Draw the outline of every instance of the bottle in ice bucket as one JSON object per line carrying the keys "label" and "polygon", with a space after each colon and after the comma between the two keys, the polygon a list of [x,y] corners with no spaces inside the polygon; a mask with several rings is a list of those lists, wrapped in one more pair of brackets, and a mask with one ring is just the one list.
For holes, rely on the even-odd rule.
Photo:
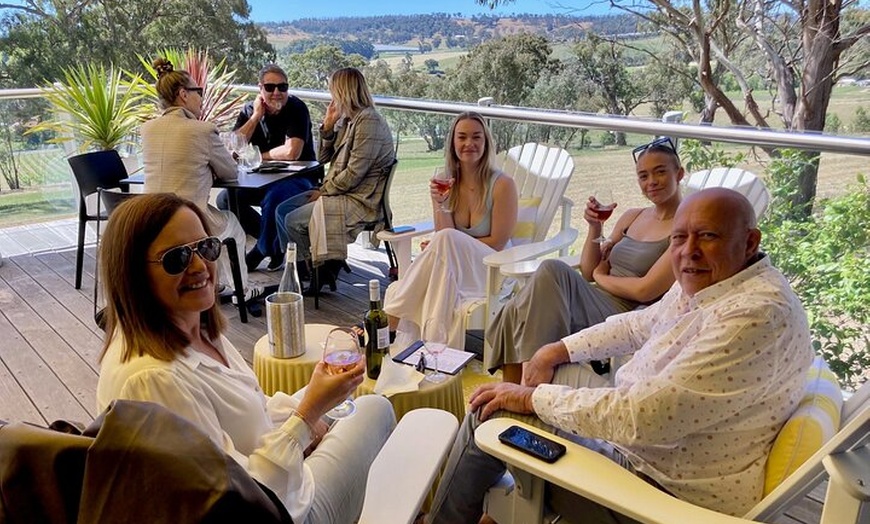
{"label": "bottle in ice bucket", "polygon": [[389,335],[388,318],[382,308],[379,289],[379,280],[372,279],[369,283],[370,301],[370,308],[366,313],[364,320],[367,338],[367,342],[365,347],[367,376],[372,379],[378,379],[384,358],[388,358],[389,350]]}
{"label": "bottle in ice bucket", "polygon": [[284,271],[277,292],[266,297],[267,326],[271,356],[278,358],[291,358],[300,356],[305,353],[304,320],[304,305],[299,278],[296,267],[296,244],[291,242],[287,244],[286,261]]}

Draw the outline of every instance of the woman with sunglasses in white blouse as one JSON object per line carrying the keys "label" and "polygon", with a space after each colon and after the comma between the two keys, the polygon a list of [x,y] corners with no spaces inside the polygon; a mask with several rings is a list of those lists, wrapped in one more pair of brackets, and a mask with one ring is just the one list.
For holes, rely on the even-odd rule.
{"label": "woman with sunglasses in white blouse", "polygon": [[212,236],[202,211],[192,202],[167,193],[145,195],[126,201],[114,211],[101,245],[101,266],[107,306],[107,325],[97,393],[97,404],[101,411],[114,399],[156,402],[197,425],[215,443],[281,500],[296,523],[352,523],[361,512],[367,470],[396,423],[392,407],[386,399],[371,395],[356,400],[358,413],[329,427],[323,415],[353,392],[363,379],[364,360],[346,372],[330,376],[322,362],[318,363],[307,387],[291,397],[281,392],[266,398],[248,364],[223,334],[225,322],[215,301],[215,263],[221,251],[221,241]]}

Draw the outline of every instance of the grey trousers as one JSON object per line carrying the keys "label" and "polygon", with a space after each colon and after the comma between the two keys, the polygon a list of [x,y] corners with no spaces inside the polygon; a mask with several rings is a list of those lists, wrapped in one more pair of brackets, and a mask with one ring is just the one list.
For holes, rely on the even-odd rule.
{"label": "grey trousers", "polygon": [[633,309],[638,304],[616,298],[584,279],[578,271],[559,261],[544,260],[522,289],[497,314],[485,336],[492,350],[485,352],[484,367],[492,373],[505,364],[513,364],[528,361],[540,347],[603,321],[609,316]]}
{"label": "grey trousers", "polygon": [[[504,463],[479,449],[474,442],[474,431],[481,424],[475,413],[469,413],[464,419],[452,449],[427,519],[429,524],[452,524],[463,523],[476,524],[482,515],[484,496],[489,488],[499,480],[506,469]],[[522,415],[506,412],[499,412],[495,416],[507,417],[519,420],[566,438],[603,455],[635,474],[634,468],[623,454],[607,441],[579,437],[549,426],[533,415]],[[583,510],[583,522],[608,523],[634,522],[570,493],[562,492],[550,499],[557,505],[556,510],[584,504],[592,506],[591,510]],[[596,375],[587,365],[573,364],[559,367],[552,383],[583,387],[603,387],[609,385],[609,377]],[[595,519],[586,519],[593,514]]]}

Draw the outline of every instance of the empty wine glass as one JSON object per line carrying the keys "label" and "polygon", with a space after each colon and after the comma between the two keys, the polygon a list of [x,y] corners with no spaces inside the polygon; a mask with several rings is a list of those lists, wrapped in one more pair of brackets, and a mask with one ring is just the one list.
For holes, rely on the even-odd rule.
{"label": "empty wine glass", "polygon": [[[323,360],[326,365],[327,372],[333,375],[337,375],[346,372],[357,364],[362,358],[357,335],[348,328],[339,327],[332,329],[328,334],[324,346]],[[348,398],[328,412],[327,416],[333,419],[347,418],[356,412],[356,406],[352,399]]]}
{"label": "empty wine glass", "polygon": [[[455,180],[451,173],[450,173],[442,167],[437,167],[431,180],[436,186],[441,196],[446,196],[450,192]],[[439,211],[450,213],[452,210],[445,206],[446,200],[439,204]]]}
{"label": "empty wine glass", "polygon": [[230,151],[241,157],[244,150],[247,145],[247,140],[244,135],[237,131],[232,131],[229,136]]}
{"label": "empty wine glass", "polygon": [[441,383],[449,377],[438,369],[439,364],[438,360],[440,355],[447,346],[448,336],[447,330],[443,321],[433,318],[429,318],[425,323],[422,335],[426,350],[433,358],[433,371],[426,376],[426,380],[435,383]]}
{"label": "empty wine glass", "polygon": [[243,148],[241,157],[243,166],[249,170],[253,170],[260,166],[262,162],[262,156],[259,148],[251,144],[248,144]]}
{"label": "empty wine glass", "polygon": [[598,219],[602,224],[602,230],[600,236],[592,240],[597,243],[602,243],[608,240],[603,231],[603,223],[610,218],[616,206],[611,189],[599,189],[593,197],[594,201],[594,210]]}

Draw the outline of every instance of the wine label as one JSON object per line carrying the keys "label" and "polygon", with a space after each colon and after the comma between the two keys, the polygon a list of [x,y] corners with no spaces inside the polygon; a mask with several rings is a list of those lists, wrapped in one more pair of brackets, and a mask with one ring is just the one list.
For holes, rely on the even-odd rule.
{"label": "wine label", "polygon": [[389,347],[389,326],[377,329],[377,345],[378,349],[385,350]]}

